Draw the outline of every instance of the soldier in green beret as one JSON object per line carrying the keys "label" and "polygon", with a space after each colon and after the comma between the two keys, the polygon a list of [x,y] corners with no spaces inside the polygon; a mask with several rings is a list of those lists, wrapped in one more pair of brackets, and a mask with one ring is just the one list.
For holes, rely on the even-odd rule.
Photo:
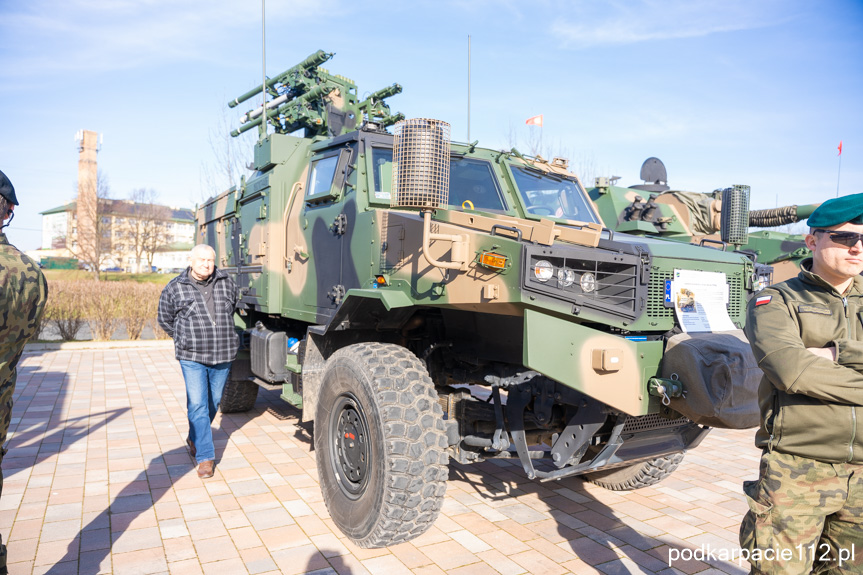
{"label": "soldier in green beret", "polygon": [[750,301],[745,331],[764,376],[758,392],[762,419],[755,445],[763,450],[758,481],[746,481],[743,487],[749,509],[742,522],[740,534],[741,547],[755,574],[863,573],[863,276],[863,193],[825,201],[810,217],[806,243],[813,255],[802,262],[799,276],[765,289]]}
{"label": "soldier in green beret", "polygon": [[[0,170],[0,466],[6,451],[5,443],[11,418],[13,398],[17,374],[16,366],[23,350],[24,345],[35,333],[43,312],[47,297],[47,283],[38,265],[9,243],[2,230],[12,220],[14,209],[18,203],[13,186],[4,173]],[[0,575],[7,573],[7,550],[0,537]],[[2,470],[0,470],[0,494],[2,494]]]}

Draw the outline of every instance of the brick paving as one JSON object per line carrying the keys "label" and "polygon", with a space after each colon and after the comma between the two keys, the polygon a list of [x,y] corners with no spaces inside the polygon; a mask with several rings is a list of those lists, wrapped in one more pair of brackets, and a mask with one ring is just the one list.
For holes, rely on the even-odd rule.
{"label": "brick paving", "polygon": [[756,476],[759,452],[752,445],[753,432],[713,431],[668,480],[634,492],[610,492],[575,478],[543,484],[527,480],[518,466],[507,460],[470,466],[452,465],[443,512],[434,526],[419,539],[385,549],[361,550],[345,539],[329,518],[319,490],[310,434],[298,421],[299,412],[281,401],[277,391],[261,391],[253,412],[217,417],[214,427],[217,455],[216,477],[200,481],[183,443],[187,432],[184,385],[170,348],[28,351],[20,364],[0,511],[0,530],[9,547],[9,571],[13,574],[246,574],[498,574],[744,574],[749,568],[716,558],[691,559],[692,552],[736,549],[737,527],[746,508],[739,484]]}

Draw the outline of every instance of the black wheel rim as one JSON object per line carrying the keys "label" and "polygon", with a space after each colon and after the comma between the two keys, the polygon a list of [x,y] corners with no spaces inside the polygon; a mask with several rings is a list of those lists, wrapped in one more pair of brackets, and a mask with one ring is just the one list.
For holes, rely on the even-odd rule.
{"label": "black wheel rim", "polygon": [[352,394],[342,394],[337,400],[333,409],[330,424],[330,438],[332,443],[331,458],[336,481],[343,494],[351,499],[357,499],[364,493],[368,480],[370,453],[368,426],[362,406]]}

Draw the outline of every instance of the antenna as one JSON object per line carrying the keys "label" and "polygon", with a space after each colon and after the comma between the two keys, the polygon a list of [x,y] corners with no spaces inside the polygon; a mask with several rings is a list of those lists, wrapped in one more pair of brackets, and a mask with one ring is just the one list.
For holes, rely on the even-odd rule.
{"label": "antenna", "polygon": [[265,21],[265,0],[262,0],[262,106],[263,116],[262,121],[259,127],[259,135],[260,139],[266,138],[267,131],[268,119],[266,111],[267,98],[266,97],[266,44]]}
{"label": "antenna", "polygon": [[471,37],[472,36],[468,35],[468,82],[467,105],[467,141],[470,142],[471,141],[470,134],[470,103],[471,81]]}

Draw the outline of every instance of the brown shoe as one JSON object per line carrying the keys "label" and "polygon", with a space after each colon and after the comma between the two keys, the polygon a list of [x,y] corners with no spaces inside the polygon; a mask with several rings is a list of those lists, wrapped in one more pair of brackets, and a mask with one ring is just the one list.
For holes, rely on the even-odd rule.
{"label": "brown shoe", "polygon": [[213,477],[215,465],[213,460],[208,460],[200,463],[198,467],[197,472],[198,477],[204,479]]}
{"label": "brown shoe", "polygon": [[188,439],[187,437],[187,446],[190,454],[193,459],[196,455],[196,449],[194,444],[189,437]]}

